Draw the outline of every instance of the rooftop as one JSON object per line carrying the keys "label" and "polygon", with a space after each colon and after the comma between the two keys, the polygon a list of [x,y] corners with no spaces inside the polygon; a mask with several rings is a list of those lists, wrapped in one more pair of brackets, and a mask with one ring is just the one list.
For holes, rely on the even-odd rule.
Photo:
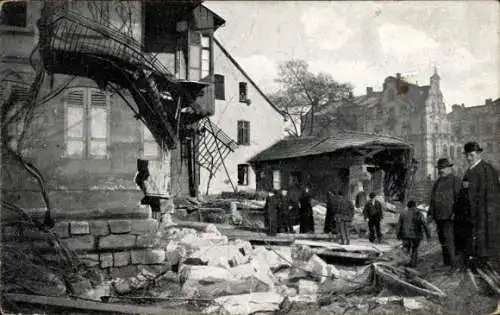
{"label": "rooftop", "polygon": [[371,146],[399,148],[404,149],[410,149],[410,146],[401,139],[393,137],[372,134],[353,132],[342,132],[334,136],[320,137],[308,137],[296,139],[281,140],[262,152],[250,159],[250,162],[254,162],[285,159],[308,156],[319,155],[345,149]]}

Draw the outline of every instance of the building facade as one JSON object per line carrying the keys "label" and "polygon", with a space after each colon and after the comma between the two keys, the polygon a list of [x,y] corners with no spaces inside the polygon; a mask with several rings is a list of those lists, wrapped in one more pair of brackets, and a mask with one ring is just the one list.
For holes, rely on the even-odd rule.
{"label": "building facade", "polygon": [[[462,144],[471,141],[477,141],[483,149],[483,157],[487,160],[498,170],[500,169],[500,98],[495,100],[487,99],[483,105],[467,107],[463,104],[459,105],[453,105],[452,110],[448,115],[448,119],[451,123],[451,129],[456,143]],[[455,146],[455,152],[450,148],[450,155],[457,163],[457,168],[459,172],[463,172],[466,167],[462,152],[463,146]]]}
{"label": "building facade", "polygon": [[[214,123],[226,134],[235,141],[235,145],[229,154],[213,167],[202,167],[200,171],[200,192],[207,194],[216,194],[224,191],[243,190],[256,190],[256,175],[247,161],[253,156],[280,140],[284,134],[284,115],[277,109],[238,63],[218,40],[214,39],[214,66],[215,88],[215,114],[209,119]],[[220,157],[219,148],[213,146],[210,160],[215,161]]]}
{"label": "building facade", "polygon": [[[51,2],[57,7],[48,9],[41,1],[5,1],[1,2],[0,31],[0,99],[4,110],[7,103],[22,107],[30,102],[37,105],[31,124],[2,122],[2,140],[16,151],[19,147],[27,161],[38,168],[45,181],[45,187],[54,207],[68,211],[114,209],[130,209],[136,207],[143,195],[134,182],[138,159],[148,160],[163,177],[169,197],[197,195],[199,168],[196,163],[195,139],[197,122],[214,113],[213,74],[213,33],[225,21],[196,1],[173,2],[119,1],[68,1]],[[23,167],[4,150],[2,154],[2,198],[14,200],[21,206],[28,208],[43,207],[39,186]],[[58,24],[46,23],[51,14],[58,14]],[[31,93],[33,82],[37,83],[38,96]]]}

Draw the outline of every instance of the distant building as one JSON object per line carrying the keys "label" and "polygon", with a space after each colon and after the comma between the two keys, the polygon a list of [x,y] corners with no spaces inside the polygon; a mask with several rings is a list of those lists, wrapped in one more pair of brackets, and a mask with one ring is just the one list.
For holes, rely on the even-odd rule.
{"label": "distant building", "polygon": [[[484,157],[492,163],[498,171],[500,168],[500,98],[494,100],[486,99],[484,105],[465,107],[465,105],[452,105],[452,112],[448,113],[448,118],[451,123],[452,134],[457,143],[463,143],[473,140],[479,142],[484,151],[483,152]],[[458,145],[455,149],[456,153],[450,150],[450,156],[458,162],[457,168],[461,171],[466,168],[462,153],[463,147]]]}
{"label": "distant building", "polygon": [[[214,39],[215,113],[209,120],[214,123],[226,134],[231,138],[235,140],[236,144],[228,153],[225,158],[221,159],[220,152],[224,147],[201,143],[198,149],[202,167],[200,171],[200,193],[216,194],[223,191],[244,190],[256,190],[256,175],[248,163],[248,159],[283,138],[285,120],[283,115],[271,102],[234,58],[218,40]],[[216,169],[211,175],[210,169]],[[207,130],[212,126],[205,126]]]}

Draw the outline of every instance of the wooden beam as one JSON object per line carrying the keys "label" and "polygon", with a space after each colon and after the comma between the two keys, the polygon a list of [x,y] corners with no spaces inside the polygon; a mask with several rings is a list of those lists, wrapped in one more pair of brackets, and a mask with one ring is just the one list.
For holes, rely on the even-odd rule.
{"label": "wooden beam", "polygon": [[43,305],[73,309],[88,310],[102,312],[106,312],[130,314],[168,314],[168,309],[164,308],[154,307],[139,306],[127,304],[111,304],[94,301],[66,298],[68,297],[55,297],[25,294],[7,293],[3,293],[3,297],[10,301],[30,304]]}

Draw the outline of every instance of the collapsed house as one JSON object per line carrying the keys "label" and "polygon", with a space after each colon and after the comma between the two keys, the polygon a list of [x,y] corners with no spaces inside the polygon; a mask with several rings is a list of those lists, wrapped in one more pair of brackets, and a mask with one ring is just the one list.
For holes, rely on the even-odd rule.
{"label": "collapsed house", "polygon": [[[23,137],[23,155],[43,173],[47,191],[57,208],[65,207],[64,211],[95,210],[96,205],[103,209],[133,209],[142,197],[133,180],[137,167],[137,159],[149,161],[150,173],[158,176],[160,194],[165,197],[196,196],[198,192],[200,161],[198,157],[200,142],[220,146],[222,159],[234,148],[233,141],[214,124],[209,128],[204,127],[209,116],[214,113],[213,60],[213,32],[224,24],[224,20],[202,5],[200,1],[170,1],[160,2],[138,1],[63,1],[51,2],[5,1],[2,5],[2,50],[0,99],[4,111],[8,102],[13,107],[33,107],[32,122],[24,125],[23,117],[11,123],[2,131],[10,146]],[[18,176],[15,161],[3,158],[3,196],[15,199],[24,208],[36,208],[41,206],[38,187]]]}
{"label": "collapsed house", "polygon": [[[143,195],[134,182],[139,160],[145,160],[158,185],[154,192],[171,202],[176,197],[197,195],[200,160],[197,155],[200,141],[220,146],[222,158],[231,152],[232,140],[214,124],[205,129],[207,118],[214,113],[213,68],[213,32],[224,24],[224,20],[196,1],[3,1],[1,5],[0,98],[2,110],[2,205],[3,239],[8,240],[19,233],[17,227],[9,224],[15,204],[36,218],[38,214],[49,214],[56,233],[67,247],[104,269],[133,269],[137,266],[162,263],[166,258],[143,235],[155,230],[159,222],[152,219],[150,208],[138,206]],[[51,245],[36,234],[24,239],[34,246],[50,249]]]}
{"label": "collapsed house", "polygon": [[412,147],[400,139],[376,135],[350,132],[345,132],[334,136],[320,137],[310,137],[282,140],[253,157],[249,160],[257,175],[257,188],[268,191],[281,188],[288,189],[298,186],[308,186],[315,199],[326,200],[327,191],[341,192],[352,200],[361,189],[367,192],[375,191],[380,195],[403,201],[406,197],[407,190],[410,186],[416,168]]}

